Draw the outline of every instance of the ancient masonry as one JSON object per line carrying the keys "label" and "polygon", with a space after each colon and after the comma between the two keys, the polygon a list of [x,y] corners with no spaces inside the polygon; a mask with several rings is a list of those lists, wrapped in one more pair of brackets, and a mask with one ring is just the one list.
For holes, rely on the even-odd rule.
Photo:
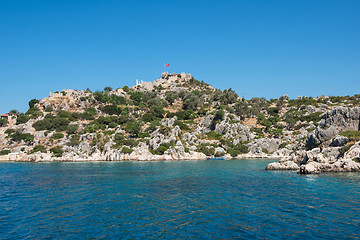
{"label": "ancient masonry", "polygon": [[191,79],[192,78],[191,73],[187,74],[183,72],[181,74],[164,72],[164,73],[161,74],[161,77],[153,82],[148,82],[140,80],[140,82],[137,78],[136,83],[136,85],[132,87],[133,89],[138,88],[136,89],[141,89],[145,90],[152,91],[155,86],[157,86],[161,85],[164,87],[168,87],[172,84],[173,84],[177,81],[181,82],[182,81],[186,81]]}

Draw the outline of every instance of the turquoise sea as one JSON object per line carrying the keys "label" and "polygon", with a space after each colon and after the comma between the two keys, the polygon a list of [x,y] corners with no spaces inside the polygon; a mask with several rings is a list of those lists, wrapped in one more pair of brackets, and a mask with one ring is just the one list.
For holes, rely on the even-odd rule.
{"label": "turquoise sea", "polygon": [[0,239],[360,239],[360,173],[346,173],[311,175],[304,176],[291,172],[281,171],[271,172],[263,170],[270,160],[240,160],[218,161],[135,162],[52,163],[0,163]]}

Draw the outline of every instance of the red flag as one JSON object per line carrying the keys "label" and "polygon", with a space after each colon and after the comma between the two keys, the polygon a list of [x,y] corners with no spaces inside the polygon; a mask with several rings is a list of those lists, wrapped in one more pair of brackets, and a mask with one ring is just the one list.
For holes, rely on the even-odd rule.
{"label": "red flag", "polygon": [[171,66],[167,63],[165,63],[165,66]]}

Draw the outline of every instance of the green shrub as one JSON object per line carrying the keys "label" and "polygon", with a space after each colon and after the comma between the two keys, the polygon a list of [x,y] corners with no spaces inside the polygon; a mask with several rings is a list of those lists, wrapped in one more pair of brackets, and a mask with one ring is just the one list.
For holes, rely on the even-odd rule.
{"label": "green shrub", "polygon": [[214,131],[208,131],[210,132],[206,133],[208,139],[220,140],[222,137],[222,135],[220,134],[218,134]]}
{"label": "green shrub", "polygon": [[248,146],[245,145],[241,142],[235,145],[230,142],[228,142],[227,145],[228,145],[227,152],[233,157],[235,157],[239,155],[239,154],[248,153]]}
{"label": "green shrub", "polygon": [[61,157],[63,153],[64,152],[60,146],[56,146],[52,148],[51,147],[50,152],[56,157]]}
{"label": "green shrub", "polygon": [[341,132],[339,135],[347,137],[350,141],[360,141],[360,131],[343,131],[345,132]]}
{"label": "green shrub", "polygon": [[20,113],[17,118],[16,123],[16,125],[22,124],[27,122],[30,118],[23,113]]}
{"label": "green shrub", "polygon": [[189,131],[190,129],[187,124],[184,123],[178,120],[177,119],[174,123],[175,126],[179,126],[181,130]]}
{"label": "green shrub", "polygon": [[56,139],[62,139],[64,136],[64,134],[60,133],[54,133],[51,138]]}
{"label": "green shrub", "polygon": [[8,122],[5,118],[0,118],[0,126],[5,126]]}
{"label": "green shrub", "polygon": [[36,130],[37,131],[47,130],[51,131],[55,130],[58,131],[58,132],[67,130],[67,128],[70,122],[68,119],[60,117],[48,116],[47,114],[47,118],[38,121],[33,124],[33,126]]}
{"label": "green shrub", "polygon": [[39,152],[46,153],[47,151],[45,147],[46,146],[41,145],[38,145],[34,146],[34,147],[30,152],[30,153],[34,153]]}
{"label": "green shrub", "polygon": [[123,148],[122,146],[121,153],[130,154],[134,151],[133,150],[129,148],[124,146]]}
{"label": "green shrub", "polygon": [[35,107],[31,108],[24,114],[26,115],[30,118],[35,119],[39,117],[40,116],[42,116],[42,113],[39,108]]}
{"label": "green shrub", "polygon": [[110,87],[108,86],[104,88],[104,91],[110,91],[114,90]]}
{"label": "green shrub", "polygon": [[15,132],[15,130],[13,129],[9,129],[11,128],[7,129],[4,133],[9,135]]}
{"label": "green shrub", "polygon": [[343,155],[355,144],[348,144],[344,146],[339,149],[339,152],[341,156],[345,156]]}
{"label": "green shrub", "polygon": [[52,112],[53,110],[54,109],[50,106],[49,106],[45,108],[45,112]]}
{"label": "green shrub", "polygon": [[140,138],[150,137],[150,134],[147,132],[140,132],[138,135],[139,139]]}
{"label": "green shrub", "polygon": [[119,125],[118,124],[114,122],[110,122],[112,123],[109,123],[108,127],[111,128],[115,128]]}
{"label": "green shrub", "polygon": [[105,113],[109,114],[110,115],[121,115],[122,111],[122,109],[116,105],[114,104],[110,105],[108,105],[104,106],[101,110]]}
{"label": "green shrub", "polygon": [[262,152],[266,154],[269,154],[269,151],[267,149],[263,148],[262,147]]}
{"label": "green shrub", "polygon": [[153,154],[159,155],[163,155],[165,152],[165,151],[169,149],[170,147],[175,146],[175,142],[173,141],[166,143],[161,143],[158,148],[150,151]]}
{"label": "green shrub", "polygon": [[141,125],[135,120],[133,120],[128,122],[125,128],[126,132],[127,132],[132,135],[136,137],[137,137],[141,129]]}
{"label": "green shrub", "polygon": [[130,90],[128,86],[124,86],[122,89],[126,92],[130,92],[128,91]]}
{"label": "green shrub", "polygon": [[354,162],[360,163],[360,158],[358,157],[351,160],[355,161]]}
{"label": "green shrub", "polygon": [[78,135],[72,135],[70,139],[70,146],[76,146],[80,144],[80,136]]}
{"label": "green shrub", "polygon": [[147,122],[151,122],[155,120],[156,120],[156,118],[153,114],[149,113],[147,113],[143,115],[142,120],[143,121],[146,123]]}
{"label": "green shrub", "polygon": [[99,131],[99,126],[97,125],[89,125],[85,127],[84,131],[87,133],[95,133],[98,129]]}
{"label": "green shrub", "polygon": [[70,124],[67,128],[67,133],[69,134],[73,134],[77,132],[75,131],[77,131],[79,126],[75,124],[71,125]]}
{"label": "green shrub", "polygon": [[160,122],[161,121],[156,120],[151,122],[150,123],[150,124],[148,128],[145,130],[150,131],[154,131],[158,128],[157,127],[161,125]]}
{"label": "green shrub", "polygon": [[11,151],[6,149],[4,149],[0,151],[0,156],[6,155],[10,153],[11,153]]}
{"label": "green shrub", "polygon": [[16,132],[10,135],[11,140],[16,142],[20,142],[22,139],[23,141],[28,143],[33,142],[34,138],[34,136],[29,133],[23,133],[25,134],[18,132],[20,131],[16,131]]}
{"label": "green shrub", "polygon": [[207,156],[211,156],[214,155],[215,149],[214,147],[208,144],[201,143],[203,144],[198,145],[198,151],[203,153]]}
{"label": "green shrub", "polygon": [[29,104],[29,108],[33,108],[35,105],[35,104],[39,103],[39,100],[35,99],[31,99],[28,104]]}

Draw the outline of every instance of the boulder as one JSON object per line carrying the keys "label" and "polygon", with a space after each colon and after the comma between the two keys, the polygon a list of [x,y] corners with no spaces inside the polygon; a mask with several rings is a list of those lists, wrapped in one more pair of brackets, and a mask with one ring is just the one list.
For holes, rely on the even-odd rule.
{"label": "boulder", "polygon": [[287,161],[283,162],[276,162],[270,163],[266,166],[265,170],[298,170],[299,168],[299,167],[295,162],[291,161]]}
{"label": "boulder", "polygon": [[333,138],[331,143],[330,146],[335,147],[343,146],[346,145],[347,142],[348,144],[349,140],[347,137],[338,135],[337,136]]}

